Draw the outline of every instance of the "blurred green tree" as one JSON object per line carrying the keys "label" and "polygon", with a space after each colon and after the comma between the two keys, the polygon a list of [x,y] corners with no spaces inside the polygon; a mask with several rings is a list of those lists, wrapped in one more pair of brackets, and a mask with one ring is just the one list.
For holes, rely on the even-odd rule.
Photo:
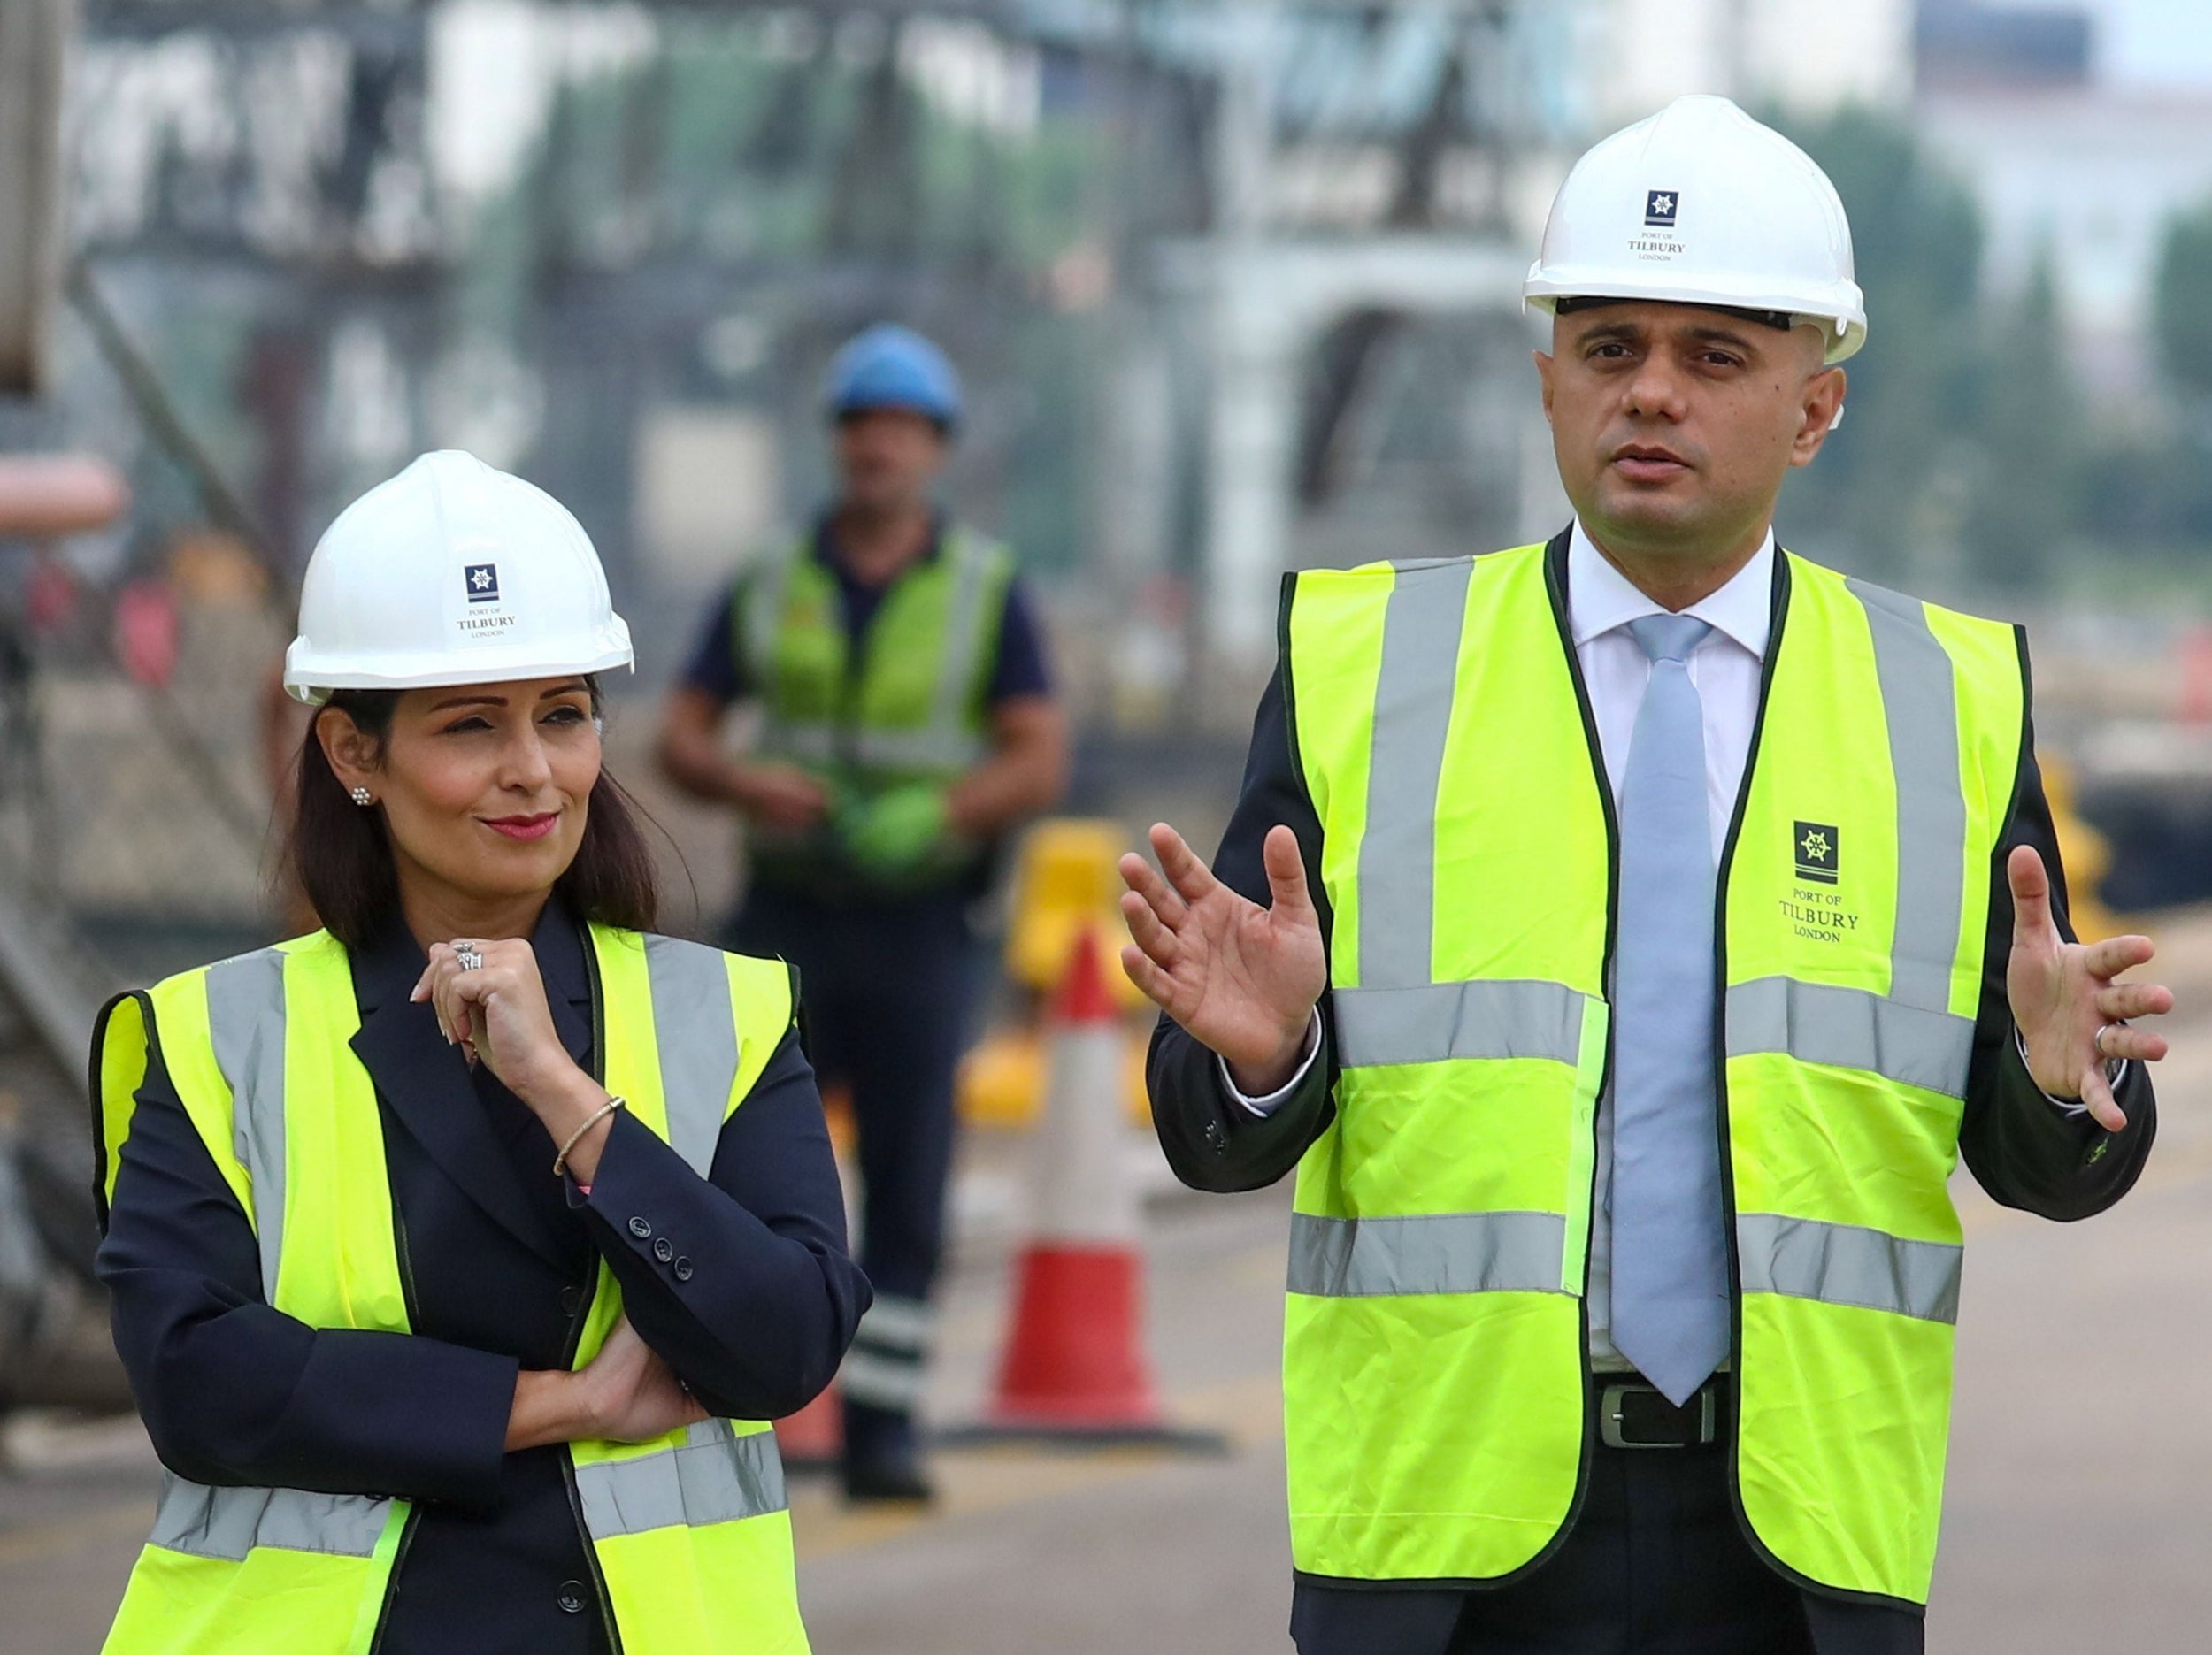
{"label": "blurred green tree", "polygon": [[1781,515],[1784,538],[1870,574],[1903,579],[1922,568],[1930,540],[1948,538],[1972,461],[1984,226],[1972,194],[1924,154],[1909,126],[1885,112],[1848,107],[1815,124],[1779,122],[1829,173],[1847,211],[1871,327],[1866,347],[1849,362],[1849,417],[1813,465],[1785,494]]}
{"label": "blurred green tree", "polygon": [[2162,373],[2176,394],[2194,403],[2212,403],[2212,200],[2174,217],[2168,225],[2155,275],[2154,295],[2154,336]]}
{"label": "blurred green tree", "polygon": [[2080,524],[2084,495],[2080,456],[2085,441],[2078,412],[2085,404],[2067,363],[2056,276],[2048,247],[2040,250],[2018,299],[1997,310],[1978,422],[1980,455],[1962,538],[1977,582],[2000,589],[2034,589],[2046,586],[2055,571],[2058,555]]}

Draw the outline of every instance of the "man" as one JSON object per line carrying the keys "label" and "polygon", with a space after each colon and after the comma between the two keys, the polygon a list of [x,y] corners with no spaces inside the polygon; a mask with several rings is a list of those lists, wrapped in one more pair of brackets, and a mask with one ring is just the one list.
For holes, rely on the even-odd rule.
{"label": "man", "polygon": [[1299,575],[1286,585],[1281,667],[1260,709],[1242,795],[1210,874],[1165,825],[1151,835],[1166,877],[1127,858],[1130,973],[1165,1010],[1148,1071],[1159,1136],[1180,1177],[1206,1190],[1256,1188],[1297,1167],[1285,1368],[1296,1642],[1305,1655],[1546,1651],[1851,1655],[1918,1651],[1939,1517],[1961,1248],[1945,1182],[1958,1150],[1996,1199],[2062,1220],[2101,1211],[2131,1184],[2151,1145],[2156,1035],[2125,1023],[2171,1008],[2166,990],[2114,980],[2153,954],[2140,937],[2076,946],[2029,733],[2025,657],[2014,630],[1903,599],[1776,550],[1769,526],[1784,474],[1812,461],[1843,407],[1846,357],[1866,331],[1840,202],[1808,157],[1721,99],[1696,97],[1600,143],[1562,187],[1525,292],[1555,322],[1536,364],[1574,525],[1551,542],[1479,559]]}
{"label": "man", "polygon": [[[787,957],[801,969],[810,1054],[827,1078],[849,1084],[864,1186],[862,1264],[877,1293],[843,1368],[846,1490],[855,1500],[928,1498],[912,1421],[922,1387],[954,1127],[954,1086],[978,964],[967,913],[989,877],[993,846],[1016,821],[1054,802],[1064,787],[1067,743],[1036,615],[1007,550],[939,513],[932,494],[960,415],[960,385],[943,353],[917,333],[887,325],[853,339],[833,361],[827,394],[841,493],[806,540],[748,570],[714,609],[691,663],[666,704],[659,756],[670,779],[695,797],[734,806],[749,822],[749,882],[730,946]],[[746,758],[727,755],[720,727],[729,707],[757,702],[762,734]]]}

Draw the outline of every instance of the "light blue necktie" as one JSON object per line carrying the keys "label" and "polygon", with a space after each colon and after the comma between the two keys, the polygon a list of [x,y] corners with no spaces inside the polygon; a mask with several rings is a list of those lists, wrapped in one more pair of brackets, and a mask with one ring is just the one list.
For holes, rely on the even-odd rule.
{"label": "light blue necktie", "polygon": [[1711,629],[1703,620],[1673,615],[1640,617],[1628,627],[1653,664],[1634,728],[1619,801],[1620,863],[1615,981],[1614,1157],[1612,1176],[1611,1337],[1617,1350],[1679,1406],[1726,1358],[1731,1335],[1714,1077],[1716,892],[1701,701],[1686,662]]}

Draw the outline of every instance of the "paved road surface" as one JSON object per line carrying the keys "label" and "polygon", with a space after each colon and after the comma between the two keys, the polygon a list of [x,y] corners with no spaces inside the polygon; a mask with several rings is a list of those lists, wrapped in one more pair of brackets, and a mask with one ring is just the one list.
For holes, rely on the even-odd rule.
{"label": "paved road surface", "polygon": [[[1961,1332],[1959,1414],[1931,1647],[1940,1655],[2197,1655],[2212,1645],[2212,1039],[2185,1041],[2164,1077],[2166,1130],[2146,1181],[2116,1213],[2085,1226],[2055,1227],[2004,1212],[1962,1189],[1971,1244]],[[947,1507],[931,1519],[844,1513],[818,1484],[801,1484],[795,1501],[809,1620],[821,1655],[1284,1655],[1287,1587],[1275,1355],[1286,1203],[1279,1191],[1229,1200],[1182,1198],[1155,1203],[1150,1255],[1155,1344],[1164,1380],[1182,1417],[1227,1434],[1226,1455],[1193,1460],[1130,1451],[1092,1458],[996,1449],[946,1457]],[[0,1475],[0,1655],[73,1655],[95,1647],[150,1512],[150,1459],[133,1427],[58,1429],[33,1422],[9,1434],[18,1469]],[[970,1187],[970,1235],[951,1294],[936,1409],[947,1420],[971,1414],[986,1385],[1004,1300],[1006,1187],[988,1168]]]}

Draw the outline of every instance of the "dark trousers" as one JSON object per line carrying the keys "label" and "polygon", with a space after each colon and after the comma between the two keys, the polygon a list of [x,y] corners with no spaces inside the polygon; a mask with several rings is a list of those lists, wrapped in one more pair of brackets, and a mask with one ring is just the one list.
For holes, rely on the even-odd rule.
{"label": "dark trousers", "polygon": [[1924,1649],[1922,1620],[1907,1610],[1839,1604],[1802,1594],[1758,1559],[1739,1529],[1726,1484],[1726,1446],[1655,1450],[1598,1449],[1584,1509],[1568,1541],[1548,1560],[1516,1585],[1486,1590],[1356,1590],[1300,1579],[1294,1600],[1292,1634],[1300,1655],[1916,1655]]}
{"label": "dark trousers", "polygon": [[864,1320],[845,1378],[848,1452],[856,1458],[905,1451],[928,1341],[919,1314],[932,1290],[941,1254],[945,1199],[955,1138],[955,1078],[966,1044],[981,954],[966,919],[964,900],[956,892],[846,908],[772,889],[756,888],[731,928],[730,946],[744,953],[780,955],[798,968],[808,1054],[827,1086],[842,1081],[850,1090],[863,1187],[860,1264],[878,1295],[878,1310]]}

